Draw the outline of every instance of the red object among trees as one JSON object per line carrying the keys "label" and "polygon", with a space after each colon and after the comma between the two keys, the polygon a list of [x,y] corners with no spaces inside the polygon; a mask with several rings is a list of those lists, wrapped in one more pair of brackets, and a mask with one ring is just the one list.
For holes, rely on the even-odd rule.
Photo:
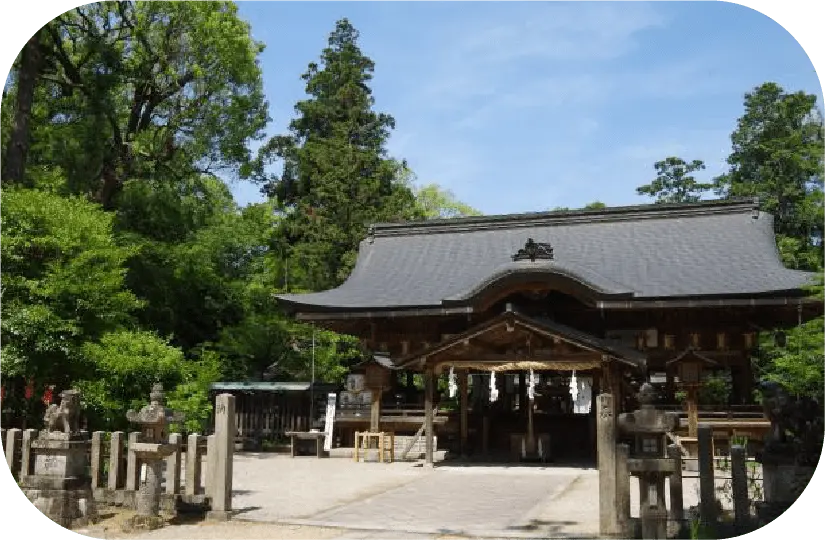
{"label": "red object among trees", "polygon": [[44,392],[42,399],[43,403],[48,406],[52,403],[54,386],[52,384],[51,386],[47,386]]}
{"label": "red object among trees", "polygon": [[25,388],[25,399],[30,399],[33,397],[34,389],[34,383],[32,379],[30,379],[26,387]]}

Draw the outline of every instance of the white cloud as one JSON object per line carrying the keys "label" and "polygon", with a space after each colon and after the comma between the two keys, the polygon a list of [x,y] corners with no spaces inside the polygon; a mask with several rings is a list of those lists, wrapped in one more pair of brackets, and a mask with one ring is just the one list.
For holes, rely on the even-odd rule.
{"label": "white cloud", "polygon": [[616,3],[594,4],[530,3],[508,11],[506,20],[460,21],[461,31],[455,32],[458,23],[448,30],[455,33],[446,38],[439,55],[432,58],[431,72],[419,80],[409,106],[423,106],[447,110],[462,107],[476,98],[490,98],[508,93],[525,73],[525,69],[542,79],[545,86],[551,87],[557,67],[571,68],[581,63],[615,59],[632,50],[636,45],[635,33],[663,25],[665,19],[648,5]]}

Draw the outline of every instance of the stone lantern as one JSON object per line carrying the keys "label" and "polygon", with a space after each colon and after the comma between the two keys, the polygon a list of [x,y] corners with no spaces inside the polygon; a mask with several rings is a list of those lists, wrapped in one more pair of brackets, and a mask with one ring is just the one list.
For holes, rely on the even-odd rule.
{"label": "stone lantern", "polygon": [[665,502],[665,478],[676,471],[676,461],[666,457],[666,433],[673,431],[679,423],[677,415],[656,410],[653,406],[656,396],[653,386],[645,382],[640,389],[638,396],[640,408],[634,412],[620,414],[618,418],[618,428],[633,437],[633,445],[628,460],[628,469],[631,474],[638,477],[640,493],[640,514],[643,538],[667,538],[667,510]]}
{"label": "stone lantern", "polygon": [[168,437],[167,429],[170,422],[181,421],[184,417],[179,413],[175,413],[165,407],[165,397],[161,383],[156,383],[152,388],[150,395],[150,403],[139,411],[129,410],[126,415],[128,421],[141,425],[140,434],[137,442],[128,450],[135,453],[137,459],[142,463],[140,487],[136,498],[137,506],[137,515],[131,525],[142,528],[155,528],[162,525],[158,515],[161,491],[161,468],[163,460],[175,450],[175,445],[167,443]]}

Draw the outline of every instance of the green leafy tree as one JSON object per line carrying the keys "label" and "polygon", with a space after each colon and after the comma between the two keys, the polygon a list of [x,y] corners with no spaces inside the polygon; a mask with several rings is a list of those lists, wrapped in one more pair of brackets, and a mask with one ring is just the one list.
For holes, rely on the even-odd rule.
{"label": "green leafy tree", "polygon": [[197,360],[191,360],[186,363],[187,369],[182,373],[181,381],[172,391],[167,393],[167,407],[184,415],[183,421],[179,423],[170,425],[170,429],[191,432],[203,432],[207,428],[211,413],[210,390],[211,384],[221,379],[224,360],[220,355],[213,351],[204,350],[199,353]]}
{"label": "green leafy tree", "polygon": [[715,180],[717,192],[725,197],[746,196],[759,197],[761,209],[775,216],[775,228],[783,257],[786,264],[802,269],[815,269],[822,264],[823,216],[823,126],[822,115],[816,105],[816,96],[802,92],[789,93],[775,83],[768,82],[745,94],[745,111],[731,137],[733,150],[728,159],[729,171]]}
{"label": "green leafy tree", "polygon": [[[820,316],[784,331],[785,337],[784,343],[777,343],[775,332],[766,333],[761,337],[759,353],[754,360],[757,377],[781,383],[792,395],[817,399],[823,405],[823,389],[825,385],[825,318]],[[825,298],[821,276],[816,284],[809,288],[813,297],[821,301]]]}
{"label": "green leafy tree", "polygon": [[[257,179],[265,184],[264,189],[284,208],[283,234],[291,248],[290,267],[299,268],[313,265],[299,285],[312,290],[326,289],[343,281],[352,269],[358,244],[365,237],[369,223],[410,218],[415,216],[415,202],[412,192],[398,180],[403,164],[387,156],[385,145],[396,122],[390,115],[373,111],[374,99],[369,85],[374,68],[374,62],[363,54],[358,45],[358,33],[347,19],[338,21],[321,56],[320,63],[311,62],[303,78],[309,98],[296,104],[297,117],[290,123],[288,135],[275,137],[264,147],[259,157]],[[283,172],[279,177],[267,178],[260,169],[272,158],[283,160]]]}
{"label": "green leafy tree", "polygon": [[[606,204],[600,201],[595,201],[585,205],[582,209],[601,209],[608,208]],[[550,211],[559,212],[567,212],[576,209],[572,209],[568,207],[561,206],[557,206],[550,209]]]}
{"label": "green leafy tree", "polygon": [[[21,133],[30,125],[31,146],[28,163],[33,168],[58,167],[65,175],[70,192],[91,194],[107,208],[115,208],[115,199],[126,180],[191,176],[193,172],[234,171],[243,175],[250,163],[247,142],[262,135],[267,119],[258,55],[264,47],[251,39],[249,25],[237,16],[237,6],[228,2],[104,2],[81,6],[60,16],[45,27],[39,49],[42,59],[40,69],[27,69],[27,46],[19,63],[16,90],[10,94],[6,107],[14,95],[18,104],[9,148],[16,157]],[[35,80],[30,114],[20,105]],[[10,161],[17,167],[20,157]]]}
{"label": "green leafy tree", "polygon": [[226,186],[216,179],[201,177],[191,180],[160,182],[128,182],[122,194],[117,225],[128,233],[140,252],[130,261],[127,283],[138,296],[146,301],[146,307],[137,314],[142,324],[172,337],[173,343],[189,351],[200,344],[218,341],[223,329],[241,323],[245,316],[259,309],[273,311],[274,304],[252,299],[252,283],[256,286],[254,293],[258,299],[266,287],[276,287],[281,270],[279,256],[271,251],[278,218],[271,203],[239,209]]}
{"label": "green leafy tree", "polygon": [[133,251],[116,243],[112,230],[112,217],[97,206],[77,198],[65,198],[38,190],[6,188],[2,195],[2,257],[3,279],[2,324],[2,368],[4,376],[26,376],[61,384],[77,376],[82,366],[79,351],[83,344],[130,323],[140,301],[124,287],[125,263]]}
{"label": "green leafy tree", "polygon": [[183,352],[179,349],[171,346],[151,332],[120,330],[103,335],[99,342],[88,342],[81,348],[87,364],[82,376],[73,382],[82,392],[88,419],[92,425],[103,426],[109,429],[123,429],[129,426],[126,416],[127,409],[137,410],[148,403],[149,391],[155,382],[161,382],[167,390],[178,386],[183,380],[183,373],[186,368]]}
{"label": "green leafy tree", "polygon": [[689,163],[678,157],[668,157],[653,164],[658,176],[651,183],[638,187],[636,191],[640,195],[647,195],[656,198],[656,203],[681,203],[698,202],[701,198],[702,193],[709,191],[714,184],[698,182],[692,173],[706,169],[704,163],[700,160],[694,160]]}
{"label": "green leafy tree", "polygon": [[423,215],[425,219],[440,219],[473,216],[479,216],[483,214],[474,208],[458,200],[451,191],[443,189],[437,184],[430,184],[414,189],[416,204]]}

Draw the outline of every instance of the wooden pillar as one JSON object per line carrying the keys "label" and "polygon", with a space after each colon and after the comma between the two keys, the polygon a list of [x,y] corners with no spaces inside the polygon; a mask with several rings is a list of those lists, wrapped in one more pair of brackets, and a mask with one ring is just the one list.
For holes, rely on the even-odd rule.
{"label": "wooden pillar", "polygon": [[686,397],[688,420],[688,433],[689,437],[696,438],[698,435],[698,396],[697,387],[693,385],[686,387]]}
{"label": "wooden pillar", "polygon": [[425,466],[433,466],[433,454],[434,450],[433,445],[434,428],[433,423],[434,383],[434,375],[432,367],[427,367],[424,372],[425,402],[424,406],[425,410]]}
{"label": "wooden pillar", "polygon": [[370,431],[374,433],[380,431],[380,408],[382,388],[371,388],[372,396],[370,422]]}
{"label": "wooden pillar", "polygon": [[740,371],[741,387],[742,388],[741,395],[743,403],[753,403],[753,396],[754,378],[751,363],[747,357],[742,360],[742,367]]}
{"label": "wooden pillar", "polygon": [[675,390],[674,375],[671,369],[666,372],[666,392],[667,396],[666,397],[668,402],[674,402],[674,396]]}
{"label": "wooden pillar", "polygon": [[518,395],[519,413],[522,418],[526,418],[527,397],[526,384],[526,376],[525,372],[521,371],[518,375]]}
{"label": "wooden pillar", "polygon": [[459,378],[460,404],[460,451],[462,455],[466,455],[468,448],[467,444],[468,436],[468,386],[469,378],[467,369],[463,369],[459,371],[458,378]]}
{"label": "wooden pillar", "polygon": [[624,394],[622,386],[623,376],[621,366],[615,361],[611,361],[608,365],[608,369],[610,372],[610,391],[613,397],[614,414],[618,414],[624,411]]}
{"label": "wooden pillar", "polygon": [[415,395],[414,374],[412,371],[407,371],[406,374],[405,391],[405,395],[407,404],[414,403],[415,399]]}

